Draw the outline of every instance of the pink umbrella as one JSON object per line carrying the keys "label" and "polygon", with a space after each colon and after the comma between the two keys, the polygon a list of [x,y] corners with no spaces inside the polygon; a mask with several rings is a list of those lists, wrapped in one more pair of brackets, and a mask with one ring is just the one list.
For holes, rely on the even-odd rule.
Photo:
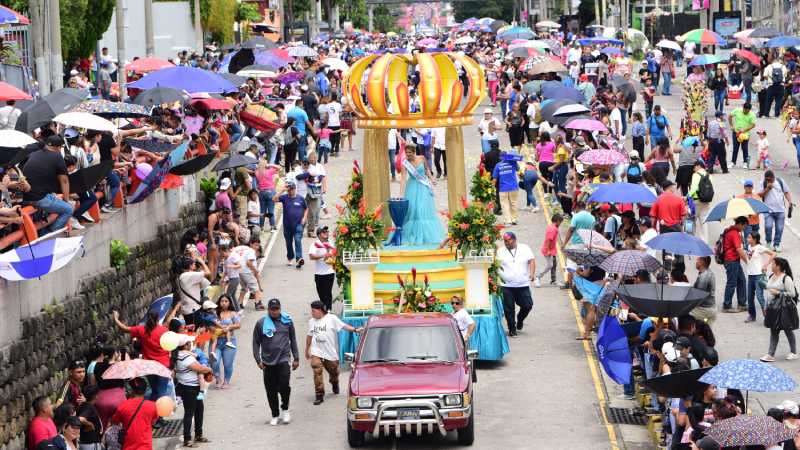
{"label": "pink umbrella", "polygon": [[437,41],[435,39],[431,38],[426,38],[419,41],[418,41],[417,45],[420,46],[433,46],[437,45]]}
{"label": "pink umbrella", "polygon": [[566,123],[565,127],[568,129],[582,130],[587,131],[594,131],[607,132],[608,130],[606,126],[600,121],[593,119],[576,119]]}
{"label": "pink umbrella", "polygon": [[157,361],[140,359],[133,359],[118,362],[111,365],[103,374],[103,379],[131,379],[151,375],[155,375],[167,378],[171,378],[172,374],[170,370]]}
{"label": "pink umbrella", "polygon": [[626,161],[626,157],[619,152],[612,150],[601,150],[595,149],[584,152],[578,159],[583,163],[594,165],[613,165],[622,163]]}

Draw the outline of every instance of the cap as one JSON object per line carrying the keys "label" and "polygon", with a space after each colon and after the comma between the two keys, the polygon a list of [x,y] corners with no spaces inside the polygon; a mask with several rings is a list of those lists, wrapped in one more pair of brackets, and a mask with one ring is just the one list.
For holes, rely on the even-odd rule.
{"label": "cap", "polygon": [[329,231],[329,227],[326,225],[322,225],[317,227],[316,232],[317,235],[324,232],[328,232]]}
{"label": "cap", "polygon": [[326,311],[326,305],[322,302],[318,300],[311,302],[310,307],[313,309],[319,310]]}
{"label": "cap", "polygon": [[71,70],[70,71],[70,76],[77,76],[79,72],[77,70],[73,69]]}
{"label": "cap", "polygon": [[744,187],[753,187],[754,185],[754,184],[753,180],[747,179],[742,182],[742,183]]}
{"label": "cap", "polygon": [[286,185],[288,189],[289,188],[296,188],[296,183],[293,181],[287,181]]}
{"label": "cap", "polygon": [[217,308],[217,304],[210,300],[205,300],[202,305],[202,309],[206,310],[209,309],[215,309]]}
{"label": "cap", "polygon": [[268,309],[280,309],[281,305],[280,301],[277,298],[273,298],[268,301]]}
{"label": "cap", "polygon": [[680,349],[689,348],[691,347],[691,342],[688,337],[684,336],[681,336],[676,339],[675,343],[675,347],[680,350]]}
{"label": "cap", "polygon": [[629,157],[632,159],[639,159],[639,153],[635,150],[633,150],[629,152]]}
{"label": "cap", "polygon": [[177,333],[178,339],[178,347],[183,346],[190,342],[194,342],[196,338],[196,336],[185,334]]}
{"label": "cap", "polygon": [[503,233],[503,239],[516,239],[516,237],[515,233],[510,231],[507,231]]}
{"label": "cap", "polygon": [[602,212],[609,212],[611,208],[611,207],[608,203],[604,203],[600,205],[599,205],[597,209]]}
{"label": "cap", "polygon": [[219,191],[224,191],[228,190],[231,186],[231,180],[228,178],[223,178],[220,182]]}
{"label": "cap", "polygon": [[493,114],[493,110],[490,108],[485,108],[484,110],[484,114]]}
{"label": "cap", "polygon": [[62,146],[64,142],[62,138],[60,136],[56,135],[52,135],[48,137],[44,140],[44,144],[47,146]]}
{"label": "cap", "polygon": [[584,73],[582,74],[581,74],[579,78],[581,82],[582,81],[588,81],[589,77],[588,78],[588,74]]}
{"label": "cap", "polygon": [[713,438],[709,436],[705,436],[697,441],[695,445],[701,450],[720,450],[720,446]]}

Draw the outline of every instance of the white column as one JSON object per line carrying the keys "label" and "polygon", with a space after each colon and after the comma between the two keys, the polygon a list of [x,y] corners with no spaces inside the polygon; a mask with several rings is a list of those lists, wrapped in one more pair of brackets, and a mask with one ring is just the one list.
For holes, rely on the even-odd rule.
{"label": "white column", "polygon": [[117,80],[119,88],[120,100],[124,100],[126,96],[126,79],[125,68],[124,70],[126,56],[125,35],[125,8],[124,4],[125,0],[116,0],[116,21],[117,53],[118,65]]}
{"label": "white column", "polygon": [[51,46],[51,53],[50,57],[51,63],[50,67],[51,73],[51,86],[54,91],[63,87],[63,74],[64,70],[62,58],[62,53],[60,21],[60,0],[49,0],[49,18]]}
{"label": "white column", "polygon": [[368,4],[370,5],[367,5],[368,11],[368,30],[369,32],[373,32],[374,28],[374,7],[372,4]]}
{"label": "white column", "polygon": [[332,18],[331,19],[331,28],[333,32],[339,31],[340,27],[339,22],[339,6],[335,4],[332,8],[331,13]]}

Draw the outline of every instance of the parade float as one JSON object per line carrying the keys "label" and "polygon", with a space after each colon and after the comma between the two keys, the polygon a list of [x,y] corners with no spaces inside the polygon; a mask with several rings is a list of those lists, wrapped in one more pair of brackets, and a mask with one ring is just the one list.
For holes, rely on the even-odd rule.
{"label": "parade float", "polygon": [[[478,360],[500,360],[509,348],[502,324],[503,311],[496,284],[497,270],[494,253],[500,230],[491,211],[492,205],[478,199],[468,202],[465,170],[463,126],[473,124],[473,114],[486,93],[484,72],[480,65],[469,57],[455,53],[440,52],[411,55],[390,53],[369,55],[352,64],[343,84],[343,90],[354,110],[359,128],[365,132],[363,163],[354,165],[350,186],[344,197],[344,206],[340,207],[336,230],[337,251],[335,265],[343,299],[342,320],[355,327],[363,326],[370,316],[389,313],[418,312],[453,312],[449,300],[454,296],[461,297],[477,325],[468,346],[479,351]],[[439,242],[410,243],[404,238],[403,229],[410,206],[409,199],[390,199],[389,156],[386,149],[389,129],[432,128],[446,127],[447,169],[447,237]],[[358,338],[349,333],[340,333],[340,356],[355,350]],[[418,69],[420,80],[416,88],[408,75]],[[459,77],[459,67],[466,72],[469,83],[462,83]],[[418,95],[419,108],[411,108],[414,89]]]}

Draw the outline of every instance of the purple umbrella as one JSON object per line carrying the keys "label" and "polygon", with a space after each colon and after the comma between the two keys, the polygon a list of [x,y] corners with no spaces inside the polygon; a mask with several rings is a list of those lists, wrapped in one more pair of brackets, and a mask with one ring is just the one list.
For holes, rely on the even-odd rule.
{"label": "purple umbrella", "polygon": [[267,51],[261,51],[254,54],[254,63],[256,64],[265,65],[273,68],[276,70],[283,67],[288,66],[292,59],[287,59],[273,52]]}
{"label": "purple umbrella", "polygon": [[573,100],[577,102],[582,102],[585,100],[584,96],[581,92],[576,89],[564,86],[560,86],[562,87],[544,88],[542,93],[543,98],[550,99],[566,99]]}
{"label": "purple umbrella", "polygon": [[304,72],[298,72],[289,72],[279,75],[276,79],[278,82],[284,85],[288,85],[292,83],[297,82],[303,79],[305,75]]}
{"label": "purple umbrella", "polygon": [[181,66],[176,66],[155,71],[128,85],[130,88],[145,89],[149,89],[159,87],[167,87],[192,93],[202,92],[213,93],[224,93],[237,91],[237,87],[227,80],[212,72],[200,69]]}

